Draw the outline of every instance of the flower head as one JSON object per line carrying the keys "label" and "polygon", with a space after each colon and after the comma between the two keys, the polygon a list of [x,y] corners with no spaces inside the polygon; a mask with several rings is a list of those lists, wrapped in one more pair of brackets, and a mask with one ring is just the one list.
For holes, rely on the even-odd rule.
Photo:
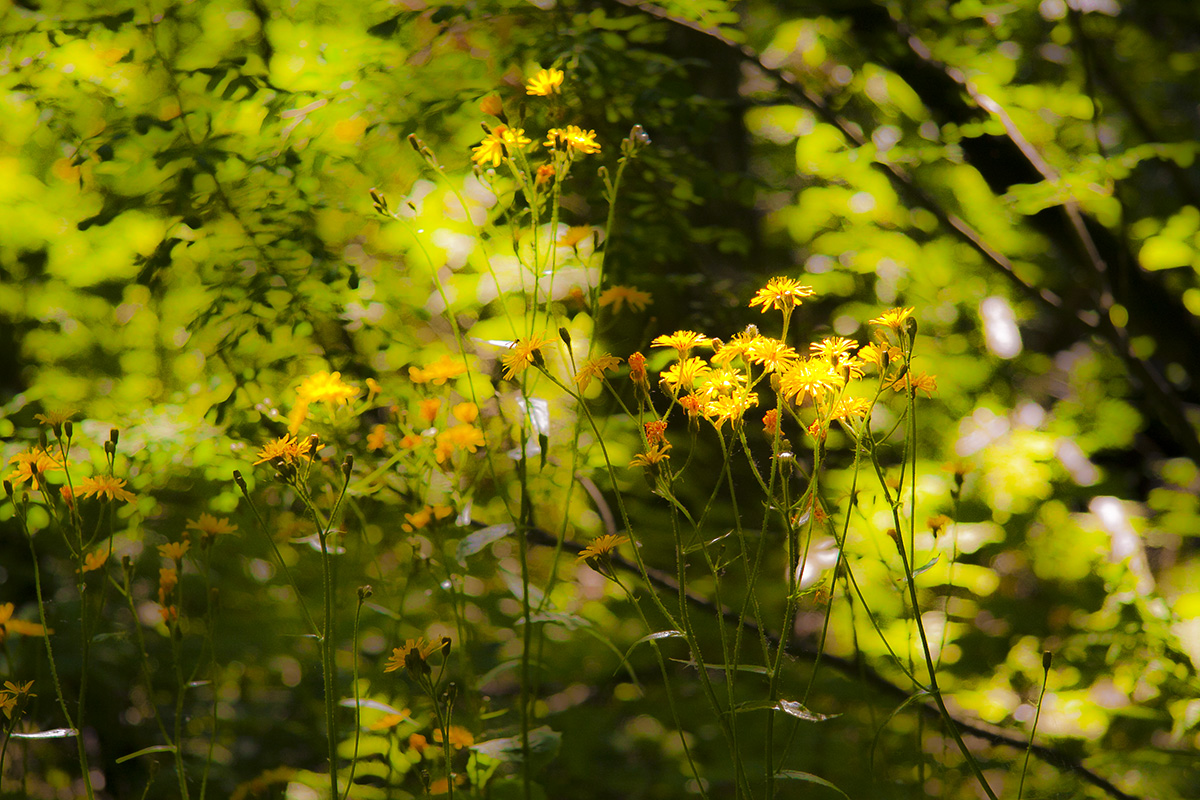
{"label": "flower head", "polygon": [[514,129],[504,125],[498,125],[488,133],[480,144],[473,149],[472,161],[482,166],[490,160],[493,167],[498,166],[502,160],[510,155],[513,148],[522,149],[533,141],[524,135],[524,130],[518,128]]}
{"label": "flower head", "polygon": [[382,449],[386,443],[387,433],[386,425],[381,424],[376,424],[368,435],[366,441],[368,449],[373,451]]}
{"label": "flower head", "polygon": [[198,520],[188,520],[184,530],[194,530],[200,534],[200,539],[203,544],[211,543],[218,535],[233,534],[238,530],[238,525],[230,523],[229,519],[223,517],[219,518],[207,513],[201,513]]}
{"label": "flower head", "polygon": [[869,321],[872,324],[890,327],[894,330],[899,331],[904,324],[911,316],[914,309],[912,306],[907,308],[894,308],[887,311],[878,317]]}
{"label": "flower head", "polygon": [[675,349],[682,360],[693,348],[708,343],[709,338],[701,334],[688,330],[679,330],[672,334],[658,336],[651,342],[652,346],[661,347],[670,347]]}
{"label": "flower head", "polygon": [[811,396],[815,399],[822,398],[827,394],[839,390],[846,381],[826,360],[809,358],[793,365],[780,377],[780,389],[784,397],[798,405],[802,403],[806,396]]}
{"label": "flower head", "polygon": [[77,492],[81,497],[89,497],[93,495],[105,497],[110,500],[120,500],[124,502],[132,502],[136,500],[135,495],[125,489],[125,480],[105,475],[95,477],[85,477],[81,479]]}
{"label": "flower head", "polygon": [[466,372],[467,368],[462,359],[453,357],[448,354],[444,354],[435,361],[423,367],[410,366],[408,372],[413,383],[431,383],[439,386],[444,384],[448,380]]}
{"label": "flower head", "polygon": [[554,340],[543,332],[532,335],[528,339],[517,340],[501,358],[505,371],[503,375],[504,379],[510,379],[524,371],[531,364],[540,365],[544,362],[541,350]]}
{"label": "flower head", "polygon": [[[474,744],[474,739],[472,734],[463,727],[455,725],[450,725],[445,738],[455,750],[460,750]],[[441,743],[443,739],[442,729],[436,727],[433,732],[433,737],[436,742]]]}
{"label": "flower head", "polygon": [[258,451],[255,465],[281,458],[288,463],[294,463],[309,453],[312,443],[310,437],[302,440],[296,439],[289,435],[285,435],[265,445]]}
{"label": "flower head", "polygon": [[606,353],[602,353],[581,365],[575,379],[580,391],[585,391],[593,378],[603,379],[604,372],[616,370],[620,363],[620,359]]}
{"label": "flower head", "polygon": [[611,559],[613,554],[620,545],[630,541],[628,536],[609,534],[605,534],[596,538],[581,550],[577,558],[577,563],[583,562],[596,571],[608,577],[612,577]]}
{"label": "flower head", "polygon": [[526,83],[526,94],[533,96],[547,96],[559,92],[565,76],[562,70],[551,68],[549,69],[541,69]]}
{"label": "flower head", "polygon": [[357,397],[361,390],[341,380],[340,372],[334,372],[320,371],[305,378],[297,389],[297,396],[299,401],[304,403],[321,402],[332,404],[344,404]]}
{"label": "flower head", "polygon": [[100,569],[106,562],[109,555],[109,551],[102,547],[98,549],[90,552],[85,555],[84,563],[82,567],[82,573],[88,573]]}
{"label": "flower head", "polygon": [[601,147],[595,140],[596,134],[594,130],[584,130],[577,126],[569,125],[565,128],[552,128],[547,131],[547,138],[545,144],[547,148],[556,149],[560,146],[565,147],[568,153],[594,154],[600,152]]}
{"label": "flower head", "polygon": [[422,663],[427,662],[429,657],[445,647],[449,642],[448,638],[438,643],[429,642],[424,637],[408,638],[402,647],[394,648],[392,654],[386,663],[384,672],[392,672],[404,667],[410,658],[418,659]]}
{"label": "flower head", "polygon": [[776,339],[759,335],[753,338],[746,346],[746,354],[751,362],[764,367],[765,372],[783,372],[796,363],[799,357],[795,349]]}
{"label": "flower head", "polygon": [[703,408],[703,414],[714,426],[719,431],[727,420],[736,427],[740,425],[744,413],[750,408],[758,404],[757,394],[743,389],[728,395],[720,395],[708,401]]}
{"label": "flower head", "polygon": [[473,425],[467,424],[460,424],[438,433],[436,439],[435,456],[439,464],[444,462],[458,451],[464,450],[470,453],[475,453],[479,447],[484,446],[486,442],[482,431]]}
{"label": "flower head", "polygon": [[692,389],[697,379],[712,371],[703,359],[695,357],[686,357],[676,362],[660,375],[661,382],[667,386],[672,393],[677,393],[681,389]]}
{"label": "flower head", "polygon": [[649,445],[644,453],[636,455],[629,463],[630,468],[639,466],[651,470],[656,468],[670,458],[669,451],[673,445],[665,441],[657,444],[653,444]]}
{"label": "flower head", "polygon": [[627,304],[630,311],[642,312],[652,300],[651,294],[638,290],[636,286],[628,286],[616,285],[608,288],[601,293],[598,300],[601,307],[612,307],[612,313],[620,313]]}
{"label": "flower head", "polygon": [[47,631],[42,625],[11,618],[16,606],[12,603],[0,604],[0,642],[6,641],[8,634],[17,634],[27,636],[44,636],[48,633],[53,633],[53,631]]}
{"label": "flower head", "polygon": [[627,361],[630,367],[630,378],[638,385],[648,389],[648,383],[645,365],[646,360],[644,355],[639,352],[635,352],[628,357]]}
{"label": "flower head", "polygon": [[752,308],[761,305],[763,313],[772,308],[779,310],[790,309],[800,305],[805,298],[811,297],[816,293],[812,287],[800,284],[797,280],[784,277],[774,277],[769,279],[767,285],[758,291],[748,305]]}
{"label": "flower head", "polygon": [[34,491],[40,491],[44,474],[49,471],[62,471],[62,465],[44,449],[32,447],[29,451],[17,454],[10,458],[10,464],[16,464],[16,470],[7,477],[14,485],[18,485],[26,481],[30,481],[30,488]]}
{"label": "flower head", "polygon": [[157,548],[160,555],[164,558],[174,561],[179,562],[190,548],[190,542],[186,540],[178,542],[172,542],[161,545]]}

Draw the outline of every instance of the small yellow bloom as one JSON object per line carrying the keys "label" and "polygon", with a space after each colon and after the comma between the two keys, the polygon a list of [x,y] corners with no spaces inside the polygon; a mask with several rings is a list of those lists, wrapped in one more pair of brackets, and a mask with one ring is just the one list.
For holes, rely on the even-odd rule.
{"label": "small yellow bloom", "polygon": [[703,414],[719,431],[727,420],[736,427],[740,425],[745,412],[758,404],[757,395],[746,390],[742,390],[729,395],[720,395],[709,401],[703,406]]}
{"label": "small yellow bloom", "polygon": [[455,405],[451,409],[451,414],[462,423],[467,424],[474,423],[480,413],[478,407],[474,402],[466,401]]}
{"label": "small yellow bloom", "polygon": [[10,458],[10,463],[16,464],[16,470],[7,477],[15,486],[29,480],[31,490],[36,491],[41,490],[43,474],[50,471],[62,471],[62,465],[44,449],[32,447],[29,451],[17,454]]}
{"label": "small yellow bloom", "polygon": [[711,362],[720,366],[727,366],[736,359],[748,356],[751,350],[751,345],[759,338],[763,338],[750,331],[742,331],[732,337],[730,341],[721,345],[710,359]]}
{"label": "small yellow bloom", "polygon": [[806,359],[793,365],[780,377],[780,390],[784,397],[799,406],[806,397],[823,398],[826,394],[840,390],[846,381],[829,363],[820,359]]}
{"label": "small yellow bloom", "polygon": [[479,108],[482,113],[499,118],[503,116],[503,105],[499,96],[493,94],[484,97],[480,102]]}
{"label": "small yellow bloom", "polygon": [[235,533],[238,529],[237,524],[231,524],[228,518],[219,518],[207,513],[201,513],[198,520],[188,520],[184,530],[194,530],[201,534],[202,538],[212,539],[218,535],[222,535]]}
{"label": "small yellow bloom", "polygon": [[759,290],[749,304],[751,308],[761,305],[763,313],[772,308],[779,310],[789,309],[801,305],[803,299],[814,296],[815,292],[812,287],[800,284],[797,280],[784,277],[774,277],[769,279],[765,288]]}
{"label": "small yellow bloom", "polygon": [[172,542],[161,545],[157,548],[161,557],[178,562],[182,560],[183,556],[187,553],[190,548],[190,542],[186,540],[178,542]]}
{"label": "small yellow bloom", "polygon": [[645,453],[636,455],[629,463],[630,467],[640,467],[651,469],[664,462],[670,458],[669,451],[673,446],[667,442],[649,445]]}
{"label": "small yellow bloom", "polygon": [[561,247],[574,247],[584,240],[594,236],[596,233],[596,229],[588,225],[582,225],[580,226],[570,226],[557,241],[557,245]]}
{"label": "small yellow bloom", "polygon": [[763,366],[765,371],[769,373],[785,371],[800,359],[795,349],[776,339],[763,336],[755,336],[746,346],[746,353],[751,362]]}
{"label": "small yellow bloom", "polygon": [[676,349],[680,358],[684,358],[693,348],[708,343],[709,338],[701,334],[688,330],[681,330],[669,335],[661,335],[652,340],[651,345],[658,347],[670,347]]}
{"label": "small yellow bloom", "polygon": [[914,309],[912,306],[905,308],[894,308],[887,311],[878,317],[869,321],[872,324],[890,327],[894,330],[899,331],[900,329],[911,316]]}
{"label": "small yellow bloom", "polygon": [[34,419],[52,428],[60,426],[67,421],[72,419],[77,412],[70,410],[63,409],[49,411],[44,414],[35,414]]}
{"label": "small yellow bloom", "polygon": [[158,594],[160,604],[166,605],[166,599],[174,590],[178,584],[178,572],[173,566],[159,569],[160,574]]}
{"label": "small yellow bloom", "polygon": [[615,285],[602,292],[598,298],[600,307],[612,307],[612,313],[620,313],[626,304],[631,311],[642,312],[653,299],[650,293],[638,290],[636,286],[627,286]]}
{"label": "small yellow bloom", "polygon": [[603,379],[605,371],[615,371],[620,364],[620,359],[604,352],[582,364],[574,379],[581,392],[585,391],[593,378]]}
{"label": "small yellow bloom", "polygon": [[415,651],[417,657],[422,661],[428,661],[429,657],[443,648],[445,643],[431,643],[423,637],[409,638],[402,647],[394,648],[392,654],[388,659],[385,666],[384,672],[393,672],[405,666],[405,660],[409,653]]}
{"label": "small yellow bloom", "polygon": [[539,70],[526,84],[526,94],[533,96],[547,96],[559,92],[565,76],[562,70],[552,68]]}
{"label": "small yellow bloom", "polygon": [[301,402],[309,403],[314,402],[323,402],[331,404],[344,404],[357,397],[361,390],[341,380],[340,372],[334,372],[320,371],[305,378],[297,389],[297,395]]}
{"label": "small yellow bloom", "polygon": [[438,386],[445,384],[448,380],[466,372],[467,368],[461,357],[453,357],[448,354],[444,354],[435,361],[423,367],[409,366],[409,378],[415,383],[423,384],[428,383]]}
{"label": "small yellow bloom", "polygon": [[382,449],[386,442],[386,426],[382,424],[374,426],[366,441],[368,449],[372,451]]}
{"label": "small yellow bloom", "polygon": [[593,558],[604,557],[611,557],[611,553],[620,545],[630,541],[629,537],[621,535],[605,534],[596,538],[584,548],[580,552],[577,558],[577,563],[581,561],[587,561]]}
{"label": "small yellow bloom", "polygon": [[85,477],[81,479],[77,492],[81,497],[89,497],[93,495],[105,497],[110,500],[120,500],[124,502],[132,502],[137,499],[132,493],[123,488],[126,484],[125,480],[105,475],[95,477]]}
{"label": "small yellow bloom", "polygon": [[544,359],[540,351],[554,340],[543,331],[523,340],[517,340],[501,358],[505,371],[503,375],[503,379],[511,379],[522,372],[531,364],[542,364]]}
{"label": "small yellow bloom", "polygon": [[485,441],[482,431],[473,425],[461,424],[438,433],[435,445],[435,456],[439,464],[444,462],[459,450],[465,450],[470,453],[475,453],[478,448],[485,445]]}
{"label": "small yellow bloom", "polygon": [[82,570],[83,574],[100,569],[107,561],[110,552],[103,547],[95,551],[90,552],[86,554]]}
{"label": "small yellow bloom", "polygon": [[498,125],[487,134],[481,143],[473,149],[472,161],[482,166],[486,162],[491,161],[493,167],[498,166],[503,159],[509,155],[514,148],[523,150],[526,145],[531,144],[532,140],[525,136],[523,129],[516,129],[503,125]]}
{"label": "small yellow bloom", "polygon": [[419,402],[419,415],[421,419],[430,424],[435,420],[442,404],[442,400],[438,398],[428,398]]}
{"label": "small yellow bloom", "polygon": [[281,458],[290,463],[296,462],[309,453],[311,446],[311,438],[293,439],[291,435],[285,435],[265,445],[258,451],[255,465]]}
{"label": "small yellow bloom", "polygon": [[908,372],[891,384],[891,388],[898,392],[908,390],[913,392],[922,391],[930,398],[937,391],[936,376],[923,373],[916,373]]}
{"label": "small yellow bloom", "polygon": [[[447,738],[453,749],[458,750],[468,747],[474,744],[474,739],[472,734],[463,727],[451,724],[448,728],[448,733]],[[435,728],[433,735],[434,740],[440,744],[443,740],[443,735],[440,728]]]}
{"label": "small yellow bloom", "polygon": [[16,606],[12,603],[0,604],[0,643],[4,642],[9,634],[17,634],[27,636],[44,636],[48,633],[53,633],[53,630],[47,631],[42,625],[11,618]]}
{"label": "small yellow bloom", "polygon": [[584,130],[578,126],[570,125],[564,129],[552,128],[547,131],[547,138],[545,144],[547,148],[556,149],[560,145],[564,146],[569,154],[579,153],[584,154],[594,154],[600,152],[601,147],[595,140],[596,134],[594,130]]}
{"label": "small yellow bloom", "polygon": [[676,362],[660,375],[660,381],[668,387],[672,393],[677,393],[681,389],[692,389],[697,379],[712,371],[711,369],[702,359],[695,357],[688,357]]}

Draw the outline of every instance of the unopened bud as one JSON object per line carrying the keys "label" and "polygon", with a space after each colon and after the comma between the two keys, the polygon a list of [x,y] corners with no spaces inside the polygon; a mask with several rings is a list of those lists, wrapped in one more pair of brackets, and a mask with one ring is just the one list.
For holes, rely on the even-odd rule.
{"label": "unopened bud", "polygon": [[112,428],[110,431],[109,439],[115,447],[119,440],[119,430],[116,428]]}
{"label": "unopened bud", "polygon": [[248,491],[246,482],[240,471],[241,470],[233,470],[233,479],[238,487],[244,492]]}
{"label": "unopened bud", "polygon": [[566,327],[559,327],[558,332],[560,338],[569,349],[571,346],[571,339],[570,334]]}
{"label": "unopened bud", "polygon": [[70,420],[68,420],[63,423],[63,430],[67,439],[70,440],[73,436],[73,422]]}
{"label": "unopened bud", "polygon": [[1053,657],[1051,651],[1044,651],[1042,657],[1042,663],[1044,671],[1048,672],[1051,667]]}
{"label": "unopened bud", "polygon": [[347,454],[342,465],[342,472],[345,478],[348,480],[353,470],[354,458],[352,454]]}
{"label": "unopened bud", "polygon": [[357,590],[358,597],[360,602],[363,602],[373,595],[373,588],[369,585],[359,586]]}

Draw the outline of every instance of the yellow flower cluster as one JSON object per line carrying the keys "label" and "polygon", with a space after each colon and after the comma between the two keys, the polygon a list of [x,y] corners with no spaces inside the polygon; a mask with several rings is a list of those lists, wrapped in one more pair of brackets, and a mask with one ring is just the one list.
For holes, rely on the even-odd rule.
{"label": "yellow flower cluster", "polygon": [[[494,127],[485,126],[486,136],[472,151],[471,160],[481,167],[497,167],[507,159],[523,163],[522,155],[533,140],[526,136],[524,129],[501,124]],[[544,146],[551,151],[565,155],[568,161],[577,155],[599,154],[601,146],[596,140],[596,132],[572,125],[559,128],[552,128],[547,131]],[[538,97],[546,97],[560,93],[565,77],[563,70],[552,68],[539,70],[526,84],[526,95]],[[500,99],[493,95],[485,98],[480,107],[486,113],[502,120],[506,119]],[[536,173],[537,184],[545,183],[559,172],[553,163],[540,165]]]}

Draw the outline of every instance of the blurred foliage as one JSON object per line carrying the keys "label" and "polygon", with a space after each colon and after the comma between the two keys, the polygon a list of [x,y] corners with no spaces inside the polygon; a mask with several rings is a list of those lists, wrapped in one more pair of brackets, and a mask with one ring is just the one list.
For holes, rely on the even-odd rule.
{"label": "blurred foliage", "polygon": [[[831,334],[869,340],[865,322],[890,305],[916,308],[919,368],[938,377],[936,397],[918,402],[917,547],[933,561],[917,578],[952,713],[979,727],[968,739],[994,786],[1013,798],[1043,676],[1042,651],[1054,653],[1040,722],[1024,796],[1190,798],[1200,793],[1195,763],[1200,740],[1200,470],[1200,173],[1196,169],[1200,15],[1193,3],[1122,0],[991,2],[672,1],[656,6],[602,1],[327,2],[6,2],[0,22],[0,426],[5,464],[51,432],[34,415],[74,410],[76,477],[104,475],[109,429],[119,429],[115,466],[134,502],[79,501],[85,522],[112,533],[109,565],[82,578],[80,559],[36,502],[29,508],[60,676],[77,687],[85,648],[91,660],[84,740],[101,797],[179,796],[167,754],[120,758],[164,742],[158,725],[181,716],[193,793],[306,797],[326,789],[320,652],[272,553],[272,536],[313,610],[322,587],[313,522],[255,451],[286,433],[304,378],[328,370],[360,390],[351,405],[314,404],[308,426],[328,442],[313,468],[329,509],[345,452],[358,457],[338,560],[339,670],[347,697],[354,663],[365,706],[357,752],[344,710],[339,757],[358,753],[355,797],[415,796],[438,757],[409,738],[434,735],[431,707],[403,674],[383,674],[387,654],[411,637],[455,641],[446,665],[459,689],[454,721],[490,747],[464,747],[454,766],[496,798],[521,797],[512,751],[522,627],[517,542],[489,525],[503,521],[528,412],[499,381],[506,316],[530,311],[506,292],[524,284],[517,233],[530,209],[471,164],[485,97],[496,94],[517,119],[595,129],[607,170],[634,123],[654,139],[627,174],[609,239],[563,250],[561,268],[577,272],[543,297],[569,319],[570,338],[625,355],[680,327],[726,338],[762,317],[745,304],[770,275],[801,276],[819,295],[792,319],[805,344]],[[538,475],[535,521],[552,534],[529,553],[539,605],[535,712],[544,730],[534,796],[672,798],[698,794],[641,621],[613,585],[554,546],[600,535],[614,498],[595,439],[563,396],[546,391],[548,469]],[[798,617],[786,689],[832,720],[793,727],[785,767],[821,776],[852,797],[976,797],[970,778],[921,698],[890,717],[912,689],[857,604],[836,594],[824,659],[812,667],[825,609],[813,598]],[[911,645],[884,500],[852,497],[846,444],[831,433],[825,500],[851,523],[846,555],[889,641]],[[683,734],[714,796],[729,796],[736,777],[681,644],[663,642]],[[176,637],[159,617],[160,546],[205,512],[238,525],[181,575],[189,635]],[[0,794],[49,798],[83,791],[67,740],[11,740]],[[64,727],[38,635],[3,635],[3,679],[38,681],[24,718],[32,731]],[[32,559],[10,501],[0,507],[0,599],[28,626],[38,619]],[[669,511],[635,471],[617,470],[647,563],[670,570]],[[404,446],[405,437],[453,427],[452,406],[477,403],[487,447],[442,458]],[[647,311],[595,318],[576,304],[602,252],[607,284],[635,284],[655,298]],[[561,198],[563,225],[604,227],[603,176],[581,162]],[[637,424],[597,399],[609,459],[621,467],[639,450]],[[541,111],[524,92],[525,78],[550,65],[568,73],[560,103]],[[470,373],[413,380],[459,352],[458,332],[468,337]],[[712,539],[741,515],[752,529],[762,508],[713,509]],[[371,583],[355,660],[351,647],[355,586]],[[238,468],[266,516],[266,537],[230,475]],[[833,796],[832,789],[793,780],[780,796]],[[176,660],[198,681],[175,706]],[[698,479],[680,491],[702,504],[712,487]],[[694,452],[702,467],[722,457],[711,441]],[[954,522],[938,537],[923,522],[941,513]],[[393,216],[374,212],[371,189],[385,193]],[[408,143],[410,133],[430,148],[440,171]],[[705,644],[717,648],[718,624],[706,617]],[[128,574],[132,604],[114,591]]]}

